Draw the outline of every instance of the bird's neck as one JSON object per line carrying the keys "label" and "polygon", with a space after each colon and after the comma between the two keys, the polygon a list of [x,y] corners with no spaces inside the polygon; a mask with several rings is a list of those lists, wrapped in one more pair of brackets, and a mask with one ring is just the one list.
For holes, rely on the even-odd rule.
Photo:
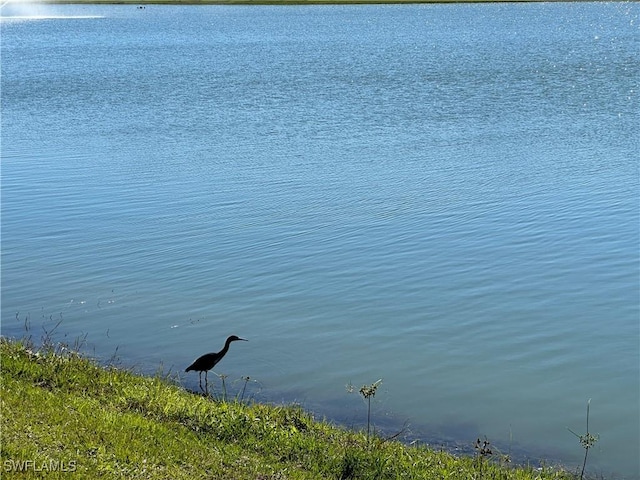
{"label": "bird's neck", "polygon": [[231,341],[229,340],[228,339],[225,343],[224,347],[220,353],[224,355],[229,349]]}

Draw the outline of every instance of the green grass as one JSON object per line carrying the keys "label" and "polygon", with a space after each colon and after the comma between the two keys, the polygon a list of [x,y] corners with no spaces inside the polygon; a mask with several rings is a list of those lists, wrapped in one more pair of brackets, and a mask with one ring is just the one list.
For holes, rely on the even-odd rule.
{"label": "green grass", "polygon": [[[47,350],[35,352],[21,343],[2,339],[0,343],[2,370],[0,410],[2,415],[1,466],[3,479],[57,478],[224,479],[505,479],[568,479],[574,477],[568,473],[550,469],[512,468],[479,458],[457,458],[447,453],[374,438],[367,442],[365,433],[350,431],[316,419],[298,406],[281,406],[216,401],[188,392],[165,378],[140,376],[126,370],[101,366],[72,352]],[[21,465],[25,472],[15,471]]]}

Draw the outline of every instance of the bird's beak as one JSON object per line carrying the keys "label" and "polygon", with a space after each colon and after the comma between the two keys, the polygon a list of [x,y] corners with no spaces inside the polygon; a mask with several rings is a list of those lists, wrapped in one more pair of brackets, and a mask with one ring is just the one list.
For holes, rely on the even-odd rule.
{"label": "bird's beak", "polygon": [[247,339],[239,338],[239,340],[244,341],[249,341]]}

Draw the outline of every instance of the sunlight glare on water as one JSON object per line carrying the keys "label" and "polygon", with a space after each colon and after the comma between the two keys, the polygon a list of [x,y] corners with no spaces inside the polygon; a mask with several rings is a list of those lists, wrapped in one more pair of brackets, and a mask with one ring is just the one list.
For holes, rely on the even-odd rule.
{"label": "sunlight glare on water", "polygon": [[9,21],[13,22],[31,20],[51,20],[74,19],[90,19],[103,18],[103,15],[89,15],[62,13],[62,9],[54,5],[35,2],[27,0],[5,0],[0,6],[0,21],[4,22]]}

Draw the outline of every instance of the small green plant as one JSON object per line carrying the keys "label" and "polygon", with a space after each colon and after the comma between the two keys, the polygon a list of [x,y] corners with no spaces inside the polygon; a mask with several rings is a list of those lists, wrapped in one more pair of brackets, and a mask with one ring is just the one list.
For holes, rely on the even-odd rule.
{"label": "small green plant", "polygon": [[222,401],[226,402],[227,398],[226,379],[229,376],[225,374],[215,374],[221,379],[223,392],[222,393]]}
{"label": "small green plant", "polygon": [[[30,313],[27,313],[24,317],[24,323],[25,337],[27,337],[30,331],[31,327],[31,317]],[[16,321],[20,321],[20,311],[16,312]]]}
{"label": "small green plant", "polygon": [[[375,396],[378,386],[382,383],[382,378],[370,385],[363,385],[358,391],[367,402],[367,442],[369,441],[370,435],[371,413],[371,398]],[[347,386],[347,390],[350,394],[354,391],[353,385],[349,384]]]}
{"label": "small green plant", "polygon": [[[42,343],[42,348],[46,350],[54,351],[59,344],[54,341],[54,333],[63,322],[62,313],[60,313],[60,318],[49,331],[43,322],[42,328],[44,332],[41,343]],[[50,321],[54,321],[52,314],[49,318]]]}
{"label": "small green plant", "polygon": [[248,376],[245,376],[241,379],[245,381],[244,382],[243,386],[239,400],[240,404],[243,401],[246,389],[248,382],[252,379]]}
{"label": "small green plant", "polygon": [[580,478],[582,480],[584,476],[588,455],[589,449],[599,440],[599,435],[592,435],[589,431],[589,421],[590,405],[591,399],[589,399],[587,403],[586,428],[586,433],[582,435],[578,434],[574,432],[568,428],[569,431],[578,438],[580,443],[585,450],[585,454],[581,473]]}
{"label": "small green plant", "polygon": [[490,443],[486,437],[483,442],[478,437],[474,446],[476,452],[479,472],[480,474],[481,479],[483,475],[483,468],[485,463],[487,459],[493,455],[493,452],[491,448]]}

